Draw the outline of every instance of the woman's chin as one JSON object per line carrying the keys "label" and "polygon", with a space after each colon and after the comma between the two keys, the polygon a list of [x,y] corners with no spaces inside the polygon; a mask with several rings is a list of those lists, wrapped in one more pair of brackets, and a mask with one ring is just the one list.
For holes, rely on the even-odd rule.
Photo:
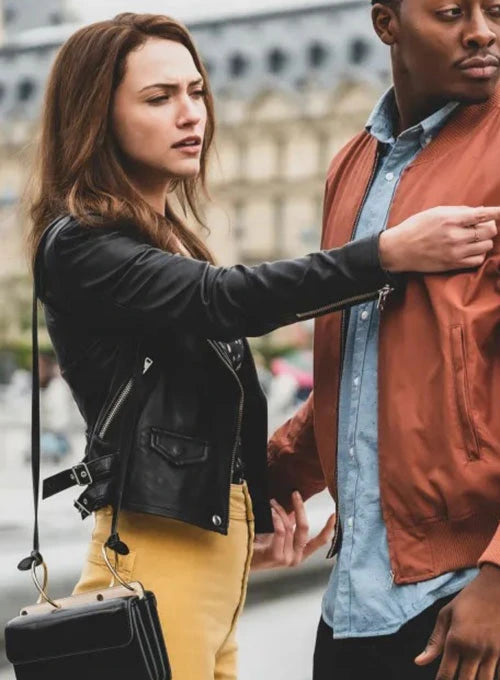
{"label": "woman's chin", "polygon": [[200,172],[200,163],[198,159],[194,159],[185,162],[177,164],[168,168],[169,174],[179,179],[187,179],[194,178],[198,176]]}

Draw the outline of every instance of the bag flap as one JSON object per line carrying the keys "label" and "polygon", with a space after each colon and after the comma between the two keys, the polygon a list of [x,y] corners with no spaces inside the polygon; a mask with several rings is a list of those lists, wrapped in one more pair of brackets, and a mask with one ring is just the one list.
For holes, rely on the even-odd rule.
{"label": "bag flap", "polygon": [[129,645],[133,637],[131,609],[137,597],[126,597],[91,603],[73,609],[54,609],[49,613],[41,615],[20,615],[8,623],[5,630],[6,655],[10,662],[15,665],[56,658],[90,653]]}

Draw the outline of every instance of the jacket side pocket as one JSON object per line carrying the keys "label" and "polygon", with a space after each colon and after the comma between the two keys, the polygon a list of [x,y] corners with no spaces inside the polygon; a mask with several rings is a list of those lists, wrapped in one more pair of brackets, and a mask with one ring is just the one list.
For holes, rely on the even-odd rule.
{"label": "jacket side pocket", "polygon": [[462,325],[456,325],[451,327],[451,344],[453,367],[453,375],[456,401],[464,442],[466,454],[469,461],[480,459],[480,451],[478,435],[475,426],[472,413],[466,360],[464,332]]}

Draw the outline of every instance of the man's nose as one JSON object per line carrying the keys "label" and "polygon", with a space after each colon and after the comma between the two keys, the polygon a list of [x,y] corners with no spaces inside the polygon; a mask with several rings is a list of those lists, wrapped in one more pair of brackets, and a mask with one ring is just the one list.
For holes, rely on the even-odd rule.
{"label": "man's nose", "polygon": [[492,46],[497,40],[497,35],[491,28],[483,12],[482,8],[477,8],[473,13],[464,34],[464,45],[468,48],[476,48],[484,49]]}

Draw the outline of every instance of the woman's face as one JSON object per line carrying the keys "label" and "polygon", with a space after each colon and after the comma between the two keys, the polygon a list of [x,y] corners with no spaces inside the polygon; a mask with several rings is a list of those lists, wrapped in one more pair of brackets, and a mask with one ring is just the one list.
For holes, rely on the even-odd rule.
{"label": "woman's face", "polygon": [[195,177],[200,172],[200,161],[207,116],[204,98],[204,83],[188,49],[180,43],[160,38],[149,38],[142,46],[128,55],[124,77],[115,93],[112,115],[113,133],[124,156],[127,170],[136,176],[140,173],[141,181],[149,176],[162,179]]}

